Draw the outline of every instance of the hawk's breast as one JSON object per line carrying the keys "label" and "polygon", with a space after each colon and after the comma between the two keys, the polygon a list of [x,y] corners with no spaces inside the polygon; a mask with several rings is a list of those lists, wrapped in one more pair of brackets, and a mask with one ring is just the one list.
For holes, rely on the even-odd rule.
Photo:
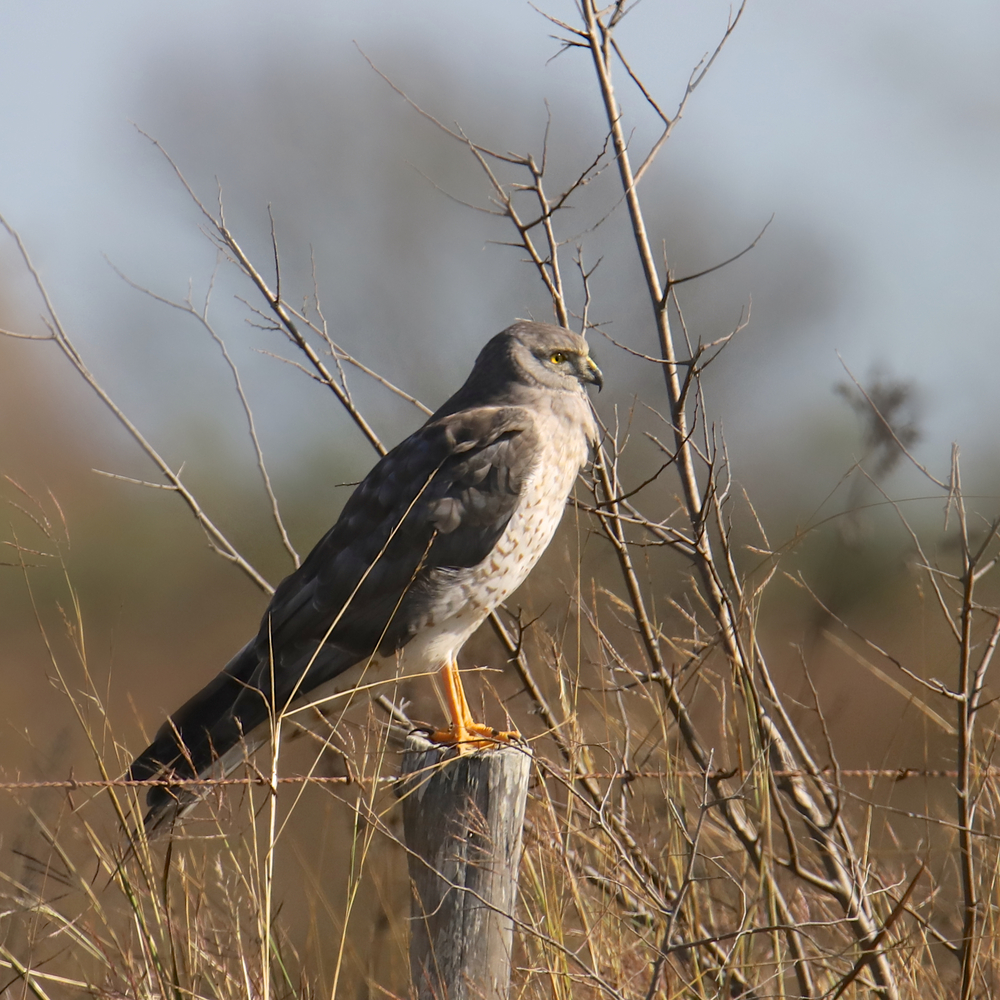
{"label": "hawk's breast", "polygon": [[526,477],[519,502],[505,530],[488,556],[478,564],[465,569],[440,571],[442,586],[429,602],[426,626],[412,639],[408,656],[426,660],[452,656],[493,609],[509,597],[525,579],[553,538],[579,471],[587,460],[589,444],[595,436],[593,420],[586,399],[572,396],[567,399],[556,398],[537,416],[540,445],[530,474]]}

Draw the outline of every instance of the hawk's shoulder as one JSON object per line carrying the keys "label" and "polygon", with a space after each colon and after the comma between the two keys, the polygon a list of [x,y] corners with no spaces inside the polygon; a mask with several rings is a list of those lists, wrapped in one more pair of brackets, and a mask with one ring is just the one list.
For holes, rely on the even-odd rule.
{"label": "hawk's shoulder", "polygon": [[537,421],[529,409],[517,406],[471,407],[428,422],[384,456],[350,497],[336,523],[297,570],[279,586],[266,613],[261,632],[276,649],[321,640],[366,654],[405,623],[404,597],[421,576],[437,568],[466,568],[482,562],[490,553],[512,517],[540,454]]}

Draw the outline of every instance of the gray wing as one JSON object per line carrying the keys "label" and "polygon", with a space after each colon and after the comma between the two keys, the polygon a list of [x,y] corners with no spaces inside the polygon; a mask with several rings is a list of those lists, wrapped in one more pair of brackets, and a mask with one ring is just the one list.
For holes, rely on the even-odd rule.
{"label": "gray wing", "polygon": [[266,642],[268,630],[283,665],[298,656],[310,656],[333,624],[329,644],[352,651],[356,660],[378,649],[387,652],[403,647],[420,623],[417,608],[436,567],[471,567],[485,560],[507,527],[537,453],[536,425],[528,412],[516,407],[491,407],[463,411],[424,426],[383,458],[352,495],[335,525],[313,550],[300,568],[279,586],[263,618],[258,642]]}
{"label": "gray wing", "polygon": [[[279,585],[263,617],[259,633],[208,686],[178,710],[159,731],[152,745],[131,765],[130,776],[143,779],[169,768],[182,774],[200,774],[268,718],[271,704],[281,708],[378,650],[386,654],[403,647],[420,628],[437,589],[448,585],[440,569],[476,566],[490,554],[514,513],[538,451],[537,427],[529,412],[521,407],[484,407],[461,411],[429,422],[383,457],[350,497],[338,520],[299,567]],[[148,799],[151,807],[170,792],[153,788]]]}

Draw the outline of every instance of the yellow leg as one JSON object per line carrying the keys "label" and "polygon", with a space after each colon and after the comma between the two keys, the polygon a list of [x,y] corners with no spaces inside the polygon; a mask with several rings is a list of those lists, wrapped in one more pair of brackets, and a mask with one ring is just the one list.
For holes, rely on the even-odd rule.
{"label": "yellow leg", "polygon": [[456,661],[450,659],[441,669],[440,674],[444,688],[445,699],[451,719],[448,729],[436,731],[430,735],[433,741],[457,746],[459,750],[466,749],[478,749],[501,743],[520,740],[520,734],[515,731],[509,732],[495,730],[491,727],[475,722],[472,718],[461,680]]}

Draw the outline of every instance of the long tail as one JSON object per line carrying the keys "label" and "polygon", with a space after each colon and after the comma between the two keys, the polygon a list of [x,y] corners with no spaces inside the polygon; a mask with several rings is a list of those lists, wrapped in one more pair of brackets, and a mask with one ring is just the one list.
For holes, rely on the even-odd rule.
{"label": "long tail", "polygon": [[[251,683],[259,665],[259,657],[252,641],[237,653],[220,674],[172,715],[157,733],[152,743],[131,764],[127,776],[135,781],[164,777],[186,779],[226,776],[269,738],[269,732],[261,732],[270,715],[268,698]],[[165,784],[151,787],[146,798],[148,809],[143,821],[148,835],[167,828],[172,822],[191,808],[202,795],[195,787]]]}

